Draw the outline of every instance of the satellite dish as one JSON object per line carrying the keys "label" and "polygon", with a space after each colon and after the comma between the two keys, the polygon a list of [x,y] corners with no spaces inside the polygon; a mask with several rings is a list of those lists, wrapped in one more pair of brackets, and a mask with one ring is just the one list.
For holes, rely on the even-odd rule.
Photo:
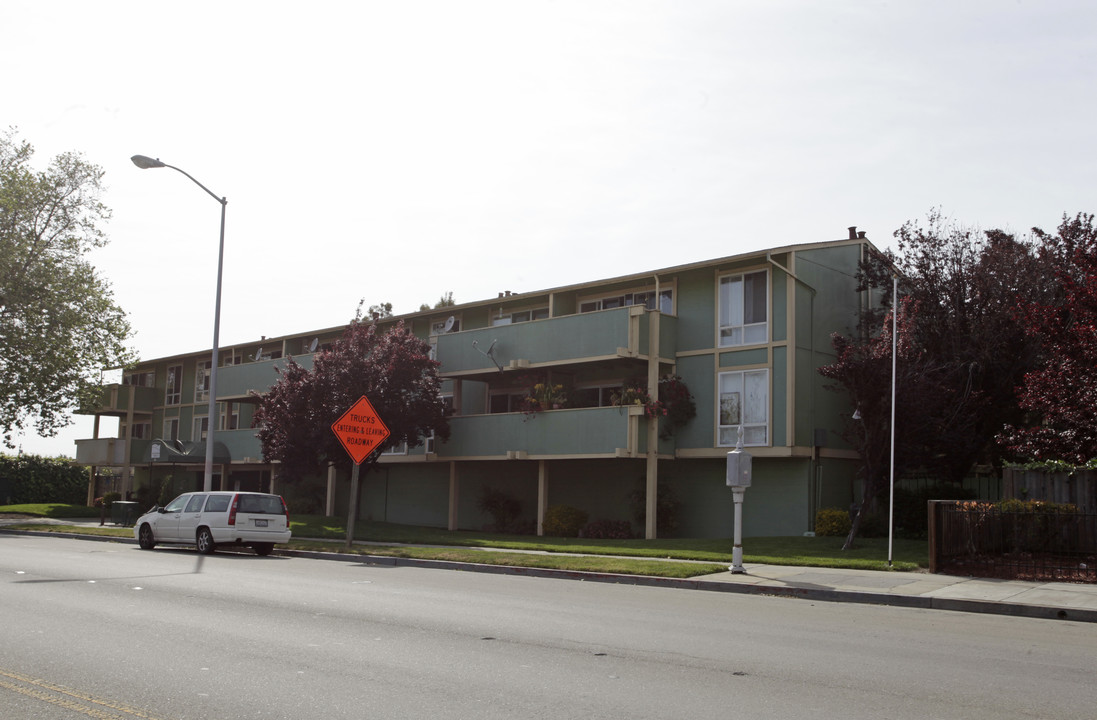
{"label": "satellite dish", "polygon": [[262,353],[263,349],[262,347],[259,347],[253,359],[257,362],[261,360]]}
{"label": "satellite dish", "polygon": [[451,315],[446,320],[444,324],[443,331],[445,334],[451,331],[455,325],[456,319],[455,317]]}
{"label": "satellite dish", "polygon": [[318,338],[314,338],[314,340],[310,343],[309,347],[308,352],[312,353],[316,351],[319,343]]}

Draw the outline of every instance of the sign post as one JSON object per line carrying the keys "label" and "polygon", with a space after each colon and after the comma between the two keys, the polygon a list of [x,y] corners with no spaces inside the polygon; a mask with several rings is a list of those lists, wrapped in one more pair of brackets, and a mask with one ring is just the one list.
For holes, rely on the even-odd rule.
{"label": "sign post", "polygon": [[360,465],[390,436],[390,431],[377,414],[364,394],[359,400],[338,419],[331,426],[337,438],[347,451],[354,463],[352,471],[346,541],[347,549],[351,548],[356,517]]}

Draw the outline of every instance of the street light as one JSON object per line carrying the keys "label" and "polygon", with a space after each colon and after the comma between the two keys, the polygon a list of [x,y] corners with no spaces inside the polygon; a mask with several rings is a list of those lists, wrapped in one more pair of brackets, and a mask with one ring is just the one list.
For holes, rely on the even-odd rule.
{"label": "street light", "polygon": [[213,437],[216,424],[216,381],[218,361],[219,331],[225,223],[225,211],[228,200],[224,197],[219,197],[188,173],[179,168],[142,155],[131,156],[131,160],[138,168],[149,169],[167,167],[177,171],[184,175],[221,204],[220,236],[218,254],[212,355],[211,362],[209,392],[208,419],[204,473],[204,491],[208,492],[212,490],[214,443]]}

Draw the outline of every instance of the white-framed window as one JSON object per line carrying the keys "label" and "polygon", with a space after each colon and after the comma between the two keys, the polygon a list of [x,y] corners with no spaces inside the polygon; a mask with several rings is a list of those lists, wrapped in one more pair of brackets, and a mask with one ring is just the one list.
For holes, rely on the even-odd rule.
{"label": "white-framed window", "polygon": [[[432,429],[428,437],[425,438],[425,452],[429,454],[436,452],[436,438],[435,433]],[[453,394],[444,394],[441,396],[446,409],[445,412],[447,418],[453,414],[454,402]]]}
{"label": "white-framed window", "polygon": [[580,304],[580,312],[590,312],[634,305],[642,305],[649,310],[658,309],[661,313],[669,314],[673,312],[673,288],[660,289],[658,296],[658,307],[656,307],[656,293],[654,289],[620,294],[583,300]]}
{"label": "white-framed window", "polygon": [[230,366],[242,364],[243,360],[243,357],[239,351],[228,351],[219,354],[219,362],[221,366]]}
{"label": "white-framed window", "polygon": [[737,444],[739,427],[743,428],[743,446],[760,446],[769,444],[769,369],[759,369],[719,373],[717,406],[718,446],[733,446]]}
{"label": "white-framed window", "polygon": [[[432,321],[428,341],[430,346],[429,357],[433,360],[437,360],[437,337],[440,335],[460,331],[461,327],[461,322],[459,317],[455,316],[451,316],[443,319]],[[447,330],[447,324],[450,328]],[[449,321],[452,317],[452,322]]]}
{"label": "white-framed window", "polygon": [[406,440],[400,443],[389,447],[382,452],[381,455],[408,455],[408,444]]}
{"label": "white-framed window", "polygon": [[123,377],[123,384],[127,385],[143,387],[155,387],[155,371],[144,371],[126,374]]}
{"label": "white-framed window", "polygon": [[206,439],[209,427],[209,416],[198,416],[193,419],[193,426],[192,441],[198,442]]}
{"label": "white-framed window", "polygon": [[164,420],[163,431],[163,439],[165,440],[174,441],[179,439],[179,418],[167,418]]}
{"label": "white-framed window", "polygon": [[129,429],[129,436],[134,439],[151,439],[152,432],[151,428],[152,428],[151,422],[136,422]]}
{"label": "white-framed window", "polygon": [[461,328],[460,318],[456,316],[449,316],[453,317],[453,321],[448,330],[446,328],[447,323],[449,323],[449,317],[433,321],[431,322],[430,336],[435,336],[445,334],[448,332],[458,332]]}
{"label": "white-framed window", "polygon": [[211,360],[199,360],[196,364],[196,370],[194,400],[195,403],[208,401],[211,371]]}
{"label": "white-framed window", "polygon": [[510,312],[501,310],[492,317],[492,325],[497,326],[543,319],[549,318],[549,307],[539,307],[541,308],[528,309]]}
{"label": "white-framed window", "polygon": [[768,271],[762,271],[722,276],[719,281],[719,343],[720,347],[747,345],[764,343],[768,341]]}
{"label": "white-framed window", "polygon": [[[235,430],[239,428],[239,410],[235,403],[230,417],[223,406],[219,412],[219,430]],[[227,421],[228,425],[226,428],[226,422]]]}
{"label": "white-framed window", "polygon": [[500,390],[498,391],[490,391],[489,396],[489,413],[498,413],[519,412],[523,410],[523,402],[528,395],[528,391],[508,390]]}
{"label": "white-framed window", "polygon": [[569,392],[569,406],[575,408],[608,407],[613,405],[613,396],[621,392],[622,384],[618,382],[614,384],[578,385]]}
{"label": "white-framed window", "polygon": [[165,405],[178,405],[181,401],[182,373],[182,365],[174,365],[167,368],[165,399]]}

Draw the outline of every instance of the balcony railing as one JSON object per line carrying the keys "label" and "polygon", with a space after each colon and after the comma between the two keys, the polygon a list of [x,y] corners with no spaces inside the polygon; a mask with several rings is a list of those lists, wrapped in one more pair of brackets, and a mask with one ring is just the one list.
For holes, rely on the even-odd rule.
{"label": "balcony railing", "polygon": [[151,415],[153,408],[162,397],[163,389],[113,383],[102,386],[98,400],[89,406],[80,409],[80,414],[116,416],[125,418],[131,407],[135,415]]}
{"label": "balcony railing", "polygon": [[[615,309],[450,333],[437,337],[437,357],[442,364],[441,371],[442,376],[472,375],[533,366],[546,366],[613,358],[647,356],[649,349],[648,335],[653,315],[639,305]],[[661,314],[659,355],[672,359],[675,354],[675,317]]]}
{"label": "balcony railing", "polygon": [[[100,438],[98,439],[76,439],[76,462],[83,465],[104,466],[122,466],[126,464],[125,447],[125,438]],[[129,464],[140,464],[150,441],[146,439],[132,439],[129,454]]]}
{"label": "balcony railing", "polygon": [[[230,365],[218,368],[217,381],[217,399],[230,398],[247,398],[252,390],[264,394],[279,378],[275,368],[283,368],[288,363],[286,358]],[[293,356],[294,362],[311,371],[314,356],[310,354]]]}
{"label": "balcony railing", "polygon": [[626,406],[542,411],[526,417],[513,413],[450,417],[451,436],[448,442],[436,444],[436,455],[440,459],[483,458],[502,458],[521,459],[569,456],[582,457],[612,457],[638,453],[640,449],[639,437],[642,417]]}

